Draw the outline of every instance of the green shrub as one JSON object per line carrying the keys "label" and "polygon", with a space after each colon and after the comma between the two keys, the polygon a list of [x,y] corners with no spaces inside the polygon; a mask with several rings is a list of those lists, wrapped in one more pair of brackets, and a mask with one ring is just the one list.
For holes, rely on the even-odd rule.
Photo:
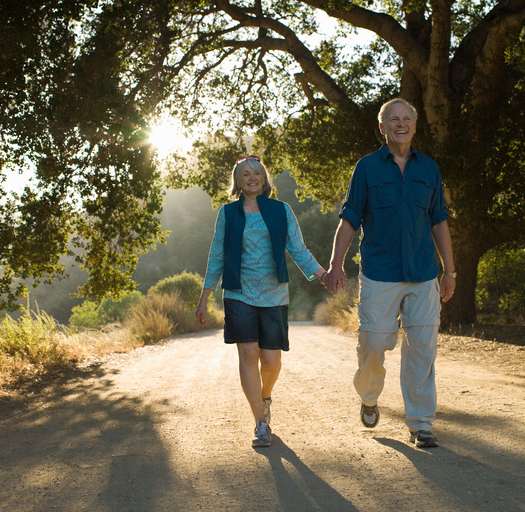
{"label": "green shrub", "polygon": [[69,320],[69,325],[74,328],[79,329],[96,329],[108,323],[123,321],[131,307],[140,301],[143,296],[141,292],[136,291],[126,293],[117,299],[106,298],[98,305],[92,301],[85,301],[81,304],[72,308],[72,313]]}
{"label": "green shrub", "polygon": [[88,328],[95,329],[104,324],[103,319],[101,318],[98,305],[92,301],[85,301],[81,304],[73,307],[69,321],[69,325],[74,328]]}
{"label": "green shrub", "polygon": [[193,308],[195,308],[199,299],[203,284],[203,278],[197,273],[184,272],[182,273],[173,275],[165,278],[159,281],[148,290],[148,294],[174,294],[178,295],[179,299]]}
{"label": "green shrub", "polygon": [[103,299],[98,309],[99,315],[103,323],[119,322],[123,321],[127,313],[131,307],[140,301],[143,295],[140,291],[131,291],[123,295],[117,299]]}
{"label": "green shrub", "polygon": [[525,249],[514,249],[498,248],[487,252],[480,261],[478,268],[478,283],[476,293],[476,299],[479,312],[496,320],[517,323],[525,321]]}

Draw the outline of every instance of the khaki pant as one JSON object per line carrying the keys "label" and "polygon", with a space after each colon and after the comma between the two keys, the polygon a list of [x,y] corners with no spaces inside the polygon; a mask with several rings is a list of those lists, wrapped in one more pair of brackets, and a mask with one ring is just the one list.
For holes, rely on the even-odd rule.
{"label": "khaki pant", "polygon": [[420,283],[402,282],[396,283],[374,281],[360,275],[360,299],[359,308],[360,330],[357,350],[358,356],[358,369],[354,378],[354,385],[364,405],[375,405],[384,387],[385,370],[383,365],[385,350],[392,350],[396,345],[399,326],[403,326],[405,333],[401,350],[401,386],[405,407],[406,422],[410,430],[430,430],[436,412],[435,362],[440,309],[439,285],[437,279]]}

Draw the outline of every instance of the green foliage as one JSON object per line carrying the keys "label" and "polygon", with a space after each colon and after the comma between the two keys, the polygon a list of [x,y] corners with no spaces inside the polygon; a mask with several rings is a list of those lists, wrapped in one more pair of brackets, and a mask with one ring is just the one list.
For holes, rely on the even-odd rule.
{"label": "green foliage", "polygon": [[213,197],[216,204],[228,201],[228,190],[231,185],[231,178],[233,166],[240,155],[246,155],[246,145],[237,137],[229,136],[219,130],[214,135],[195,142],[191,156],[187,158],[175,157],[168,164],[169,171],[168,184],[174,188],[187,188],[193,186],[200,187]]}
{"label": "green foliage", "polygon": [[47,280],[63,271],[59,256],[70,253],[90,274],[81,291],[87,296],[98,299],[133,287],[131,276],[139,256],[161,238],[158,219],[161,203],[160,175],[156,169],[153,154],[146,143],[148,121],[155,104],[155,93],[138,95],[128,72],[143,73],[160,48],[154,25],[162,13],[152,5],[151,9],[136,2],[108,3],[101,9],[91,0],[71,2],[1,2],[0,15],[7,30],[0,62],[0,184],[7,174],[24,173],[33,177],[21,193],[3,196],[0,205],[0,307],[14,307],[23,287],[15,278],[33,278],[35,282]]}
{"label": "green foliage", "polygon": [[203,284],[203,279],[199,274],[187,272],[184,272],[179,274],[167,277],[161,280],[148,290],[148,294],[167,295],[171,294],[179,296],[179,299],[192,308],[196,307],[199,299]]}
{"label": "green foliage", "polygon": [[510,248],[497,248],[487,252],[481,259],[478,269],[477,303],[481,312],[498,321],[505,320],[515,323],[525,322],[525,249]]}
{"label": "green foliage", "polygon": [[69,320],[69,325],[74,328],[79,329],[85,328],[86,329],[95,329],[104,324],[99,312],[99,306],[93,301],[86,300],[83,303],[72,308],[72,313]]}
{"label": "green foliage", "polygon": [[[441,4],[439,16],[433,3],[422,0],[360,0],[364,24],[388,35],[389,42],[379,40],[350,59],[344,38],[353,28],[344,20],[336,37],[308,38],[318,31],[313,9],[302,0],[279,0],[235,3],[246,14],[233,21],[221,8],[202,1],[167,2],[64,0],[53,2],[1,2],[0,15],[6,28],[0,62],[0,185],[7,173],[32,172],[33,179],[22,193],[0,198],[0,306],[13,305],[22,291],[21,279],[45,280],[63,271],[60,255],[71,254],[90,274],[80,293],[95,300],[133,289],[132,274],[140,255],[162,238],[158,220],[162,199],[157,161],[147,143],[147,125],[163,111],[178,115],[187,123],[209,123],[229,134],[219,149],[196,144],[197,159],[173,170],[171,182],[183,186],[199,184],[222,201],[232,164],[243,150],[239,135],[258,130],[258,146],[275,175],[287,169],[298,180],[300,197],[317,197],[326,211],[342,198],[356,159],[378,146],[375,114],[382,100],[400,91],[420,108],[417,146],[438,158],[451,199],[453,234],[464,242],[465,259],[477,260],[487,249],[524,236],[519,224],[525,215],[524,128],[524,32],[514,20],[522,14],[520,2],[460,1]],[[407,47],[385,23],[404,25],[415,46],[404,57],[419,53],[423,60],[430,53],[433,29],[448,33],[448,8],[450,12],[450,49],[442,65],[450,84],[434,89],[431,73],[416,74],[395,52]],[[473,279],[458,280],[458,295],[471,296]],[[352,9],[352,2],[330,0],[322,6]],[[256,24],[270,19],[283,25],[278,31]],[[299,42],[311,47],[311,55]]]}
{"label": "green foliage", "polygon": [[129,310],[132,307],[142,299],[142,292],[136,291],[125,293],[117,299],[104,299],[99,306],[98,311],[100,317],[103,323],[118,322],[123,321]]}
{"label": "green foliage", "polygon": [[130,309],[142,299],[142,293],[138,291],[124,292],[118,299],[113,299],[107,298],[103,300],[98,304],[92,301],[86,300],[81,304],[73,307],[69,322],[70,326],[77,329],[95,329],[112,322],[122,322]]}

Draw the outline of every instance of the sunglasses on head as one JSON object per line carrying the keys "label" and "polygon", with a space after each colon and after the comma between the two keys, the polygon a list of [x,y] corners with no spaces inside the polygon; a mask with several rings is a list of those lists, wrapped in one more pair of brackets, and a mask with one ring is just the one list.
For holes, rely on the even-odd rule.
{"label": "sunglasses on head", "polygon": [[253,159],[259,162],[260,162],[260,158],[258,156],[254,155],[250,155],[241,158],[236,161],[236,165],[244,161],[248,160]]}

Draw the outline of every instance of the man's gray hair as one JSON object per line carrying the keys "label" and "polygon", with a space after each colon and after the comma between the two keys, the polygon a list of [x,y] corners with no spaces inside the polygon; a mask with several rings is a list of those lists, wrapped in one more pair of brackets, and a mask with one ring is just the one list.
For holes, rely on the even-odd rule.
{"label": "man's gray hair", "polygon": [[386,102],[382,105],[379,111],[378,115],[378,119],[379,123],[383,123],[386,115],[389,109],[395,104],[399,103],[405,105],[414,115],[417,121],[418,114],[417,109],[409,102],[403,98],[397,97]]}

